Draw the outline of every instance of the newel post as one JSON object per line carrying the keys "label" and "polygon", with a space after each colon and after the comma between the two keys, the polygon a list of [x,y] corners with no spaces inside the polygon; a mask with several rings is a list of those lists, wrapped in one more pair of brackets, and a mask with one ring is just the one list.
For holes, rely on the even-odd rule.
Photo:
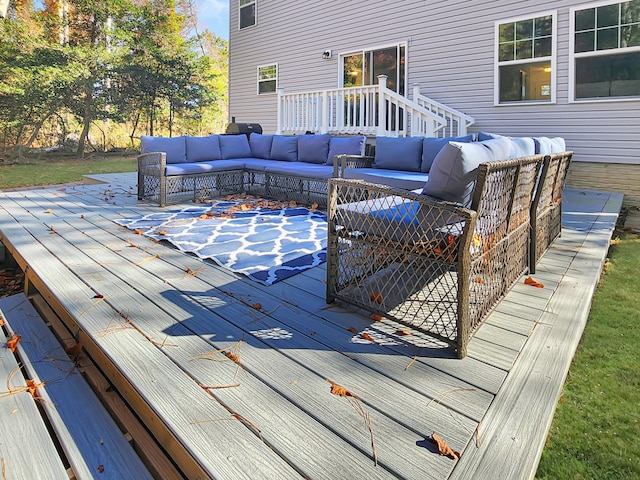
{"label": "newel post", "polygon": [[377,135],[384,136],[386,132],[386,124],[388,116],[387,107],[387,102],[385,92],[387,88],[387,75],[379,75],[378,77],[378,122]]}
{"label": "newel post", "polygon": [[285,108],[283,104],[284,100],[284,95],[285,91],[284,87],[277,87],[277,128],[276,133],[281,135],[284,127],[284,116]]}

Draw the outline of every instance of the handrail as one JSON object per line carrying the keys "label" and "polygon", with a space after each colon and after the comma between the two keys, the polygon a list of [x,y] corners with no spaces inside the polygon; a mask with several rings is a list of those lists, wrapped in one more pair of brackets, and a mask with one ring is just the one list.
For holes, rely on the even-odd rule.
{"label": "handrail", "polygon": [[442,137],[452,137],[466,135],[468,131],[468,127],[475,123],[475,119],[472,117],[445,105],[421,94],[419,86],[413,86],[413,95],[414,101],[423,107],[446,120],[446,125],[437,131],[435,136]]}
{"label": "handrail", "polygon": [[277,133],[304,133],[308,131],[322,133],[397,136],[436,136],[437,132],[442,131],[448,126],[446,118],[387,88],[386,83],[387,77],[381,74],[376,85],[329,89],[289,94],[284,92],[283,88],[278,89]]}

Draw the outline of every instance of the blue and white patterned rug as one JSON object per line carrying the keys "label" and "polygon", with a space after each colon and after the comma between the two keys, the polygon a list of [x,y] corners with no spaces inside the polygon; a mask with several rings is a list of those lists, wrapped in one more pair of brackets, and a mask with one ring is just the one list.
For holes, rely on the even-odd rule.
{"label": "blue and white patterned rug", "polygon": [[201,205],[175,210],[165,210],[130,219],[119,219],[117,223],[153,239],[168,241],[180,250],[192,253],[202,258],[209,259],[234,272],[241,273],[256,281],[269,285],[326,262],[327,221],[324,213],[297,206],[287,206],[281,202],[258,200],[242,201],[223,201],[210,205]]}

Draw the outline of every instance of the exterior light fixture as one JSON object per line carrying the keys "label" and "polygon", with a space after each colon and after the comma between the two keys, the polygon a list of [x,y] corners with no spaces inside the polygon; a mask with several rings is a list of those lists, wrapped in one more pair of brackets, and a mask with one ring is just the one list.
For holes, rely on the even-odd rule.
{"label": "exterior light fixture", "polygon": [[332,53],[331,50],[325,50],[324,52],[323,50],[322,57],[324,59],[330,59],[332,57]]}

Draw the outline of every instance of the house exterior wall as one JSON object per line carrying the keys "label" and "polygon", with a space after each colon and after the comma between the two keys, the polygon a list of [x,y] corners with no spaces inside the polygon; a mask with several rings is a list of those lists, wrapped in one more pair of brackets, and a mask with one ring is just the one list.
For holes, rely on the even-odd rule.
{"label": "house exterior wall", "polygon": [[[259,122],[266,132],[276,132],[277,94],[256,95],[256,66],[278,63],[278,85],[291,93],[339,87],[339,53],[373,48],[405,42],[407,46],[407,93],[417,83],[422,94],[474,117],[476,121],[470,131],[481,130],[509,135],[563,136],[569,149],[575,150],[575,162],[597,162],[627,164],[640,164],[640,99],[570,103],[569,77],[570,7],[597,6],[603,2],[569,1],[484,2],[477,0],[385,0],[377,1],[365,0],[312,2],[257,0],[257,25],[239,31],[238,26],[238,0],[231,0],[230,17],[230,116],[241,122]],[[495,22],[536,15],[556,12],[556,51],[555,104],[494,105]],[[324,50],[332,50],[332,59],[322,59]]]}

